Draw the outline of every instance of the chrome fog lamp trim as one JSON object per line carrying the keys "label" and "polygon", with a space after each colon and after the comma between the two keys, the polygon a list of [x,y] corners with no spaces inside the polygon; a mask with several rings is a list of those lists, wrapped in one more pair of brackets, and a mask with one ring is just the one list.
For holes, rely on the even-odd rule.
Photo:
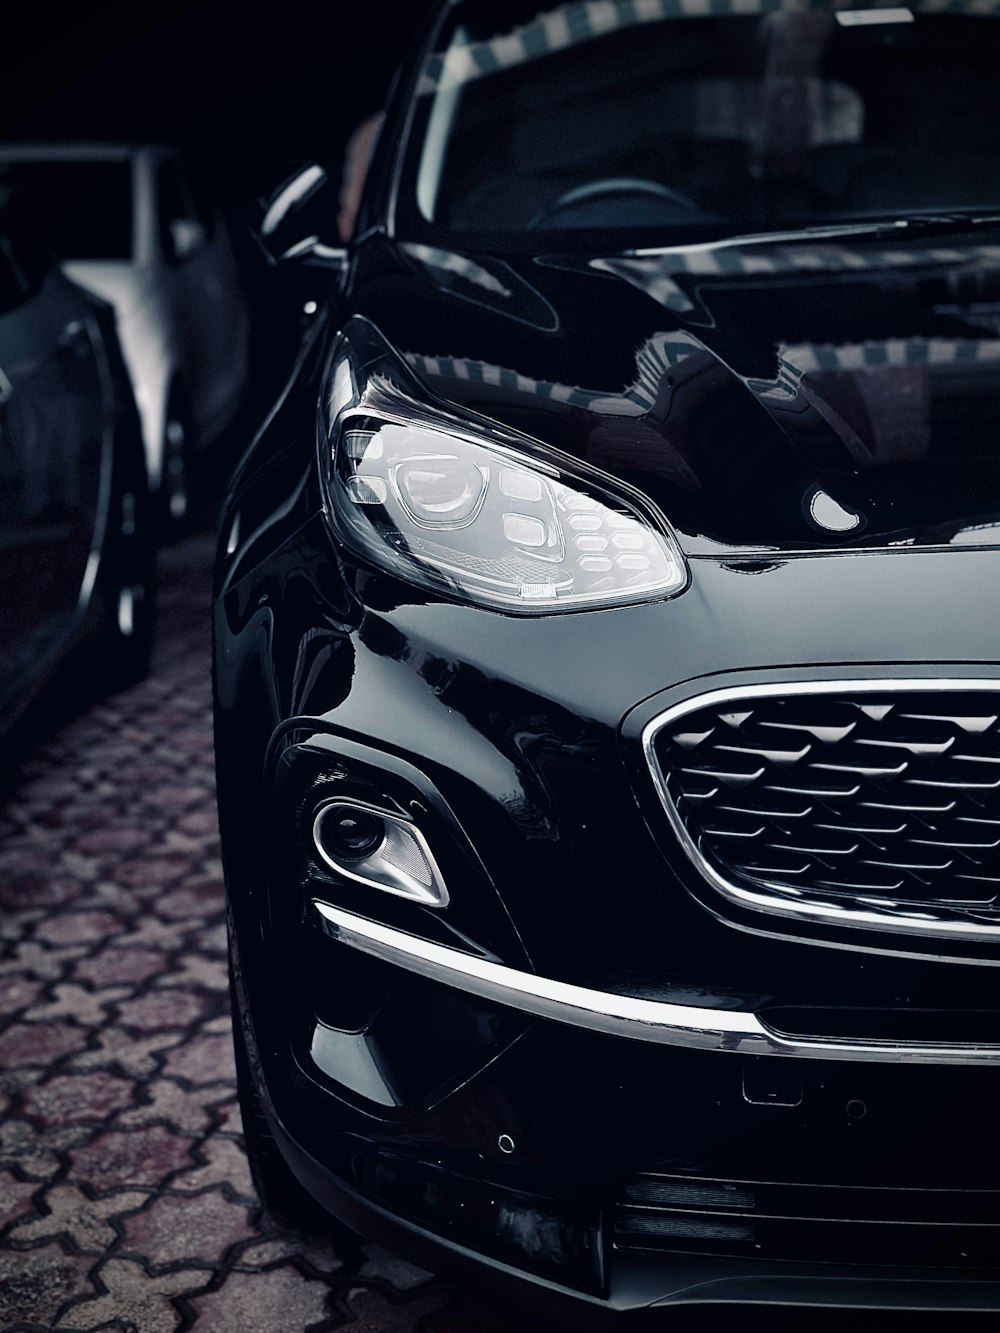
{"label": "chrome fog lamp trim", "polygon": [[999,679],[897,677],[887,678],[800,680],[721,688],[694,695],[660,713],[642,731],[642,748],[660,801],[672,829],[690,861],[714,890],[731,903],[788,920],[889,932],[965,942],[994,943],[1000,942],[1000,925],[971,921],[934,904],[916,908],[914,904],[886,899],[884,906],[869,901],[865,907],[854,907],[823,896],[822,891],[794,891],[779,884],[754,889],[729,879],[707,859],[688,829],[675,804],[653,745],[659,731],[688,714],[706,707],[776,696],[787,697],[829,694],[891,693],[897,691],[942,692],[1000,692]]}
{"label": "chrome fog lamp trim", "polygon": [[[450,897],[441,872],[426,840],[419,828],[411,821],[392,814],[376,806],[348,798],[340,798],[325,803],[316,813],[311,827],[315,853],[337,874],[382,892],[406,898],[436,908],[447,907]],[[337,857],[326,847],[323,835],[323,824],[332,812],[342,808],[380,819],[386,830],[380,845],[357,859],[352,866],[348,857]],[[409,860],[409,868],[399,862]],[[417,872],[422,863],[423,874]]]}
{"label": "chrome fog lamp trim", "polygon": [[855,1042],[789,1038],[771,1029],[753,1012],[682,1005],[607,992],[542,977],[471,955],[315,900],[316,923],[327,936],[350,947],[424,977],[487,1000],[536,1016],[607,1034],[671,1046],[764,1055],[887,1063],[911,1062],[935,1064],[1000,1065],[1000,1045],[959,1046],[933,1043]]}

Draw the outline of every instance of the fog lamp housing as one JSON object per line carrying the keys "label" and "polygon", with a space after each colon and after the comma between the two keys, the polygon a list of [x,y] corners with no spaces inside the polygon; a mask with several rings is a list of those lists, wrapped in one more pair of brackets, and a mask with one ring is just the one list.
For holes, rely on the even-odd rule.
{"label": "fog lamp housing", "polygon": [[447,887],[426,839],[413,822],[369,804],[349,799],[339,799],[322,804],[313,818],[312,835],[316,852],[326,865],[349,880],[429,906],[443,908],[450,902]]}

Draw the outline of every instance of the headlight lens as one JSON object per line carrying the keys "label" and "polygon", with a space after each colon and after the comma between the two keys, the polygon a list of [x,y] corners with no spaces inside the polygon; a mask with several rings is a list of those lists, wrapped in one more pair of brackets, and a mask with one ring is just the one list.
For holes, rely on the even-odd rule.
{"label": "headlight lens", "polygon": [[438,422],[424,406],[413,402],[411,412],[401,413],[397,387],[371,379],[362,394],[348,392],[342,361],[334,373],[333,427],[325,461],[328,514],[339,538],[364,559],[410,582],[501,611],[531,613],[586,609],[661,598],[680,592],[687,583],[686,566],[677,544],[640,496],[614,493],[591,468],[571,462],[528,439],[515,445],[471,430],[458,419]]}

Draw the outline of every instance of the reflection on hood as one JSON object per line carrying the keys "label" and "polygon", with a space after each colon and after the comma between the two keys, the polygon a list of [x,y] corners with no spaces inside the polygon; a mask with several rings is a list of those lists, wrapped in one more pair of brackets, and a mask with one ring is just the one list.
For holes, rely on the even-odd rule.
{"label": "reflection on hood", "polygon": [[611,273],[629,282],[669,310],[684,314],[697,310],[697,283],[683,283],[683,278],[711,278],[795,275],[895,272],[900,268],[924,269],[936,267],[975,266],[1000,272],[1000,245],[960,247],[937,246],[861,247],[802,242],[791,245],[736,245],[714,243],[670,249],[644,256],[600,258],[589,261],[595,270]]}

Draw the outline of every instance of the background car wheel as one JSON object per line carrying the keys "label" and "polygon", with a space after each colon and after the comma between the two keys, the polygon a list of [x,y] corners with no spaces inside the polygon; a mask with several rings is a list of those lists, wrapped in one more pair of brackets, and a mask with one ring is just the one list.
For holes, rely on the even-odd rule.
{"label": "background car wheel", "polygon": [[94,651],[94,679],[102,693],[122,689],[144,678],[148,670],[153,638],[155,595],[155,551],[152,530],[150,497],[144,467],[131,468],[131,475],[115,480],[98,577],[104,625]]}
{"label": "background car wheel", "polygon": [[159,497],[160,523],[162,534],[168,540],[176,538],[184,532],[190,519],[192,506],[191,493],[191,433],[188,416],[179,402],[175,400],[170,402],[164,427],[162,466]]}

